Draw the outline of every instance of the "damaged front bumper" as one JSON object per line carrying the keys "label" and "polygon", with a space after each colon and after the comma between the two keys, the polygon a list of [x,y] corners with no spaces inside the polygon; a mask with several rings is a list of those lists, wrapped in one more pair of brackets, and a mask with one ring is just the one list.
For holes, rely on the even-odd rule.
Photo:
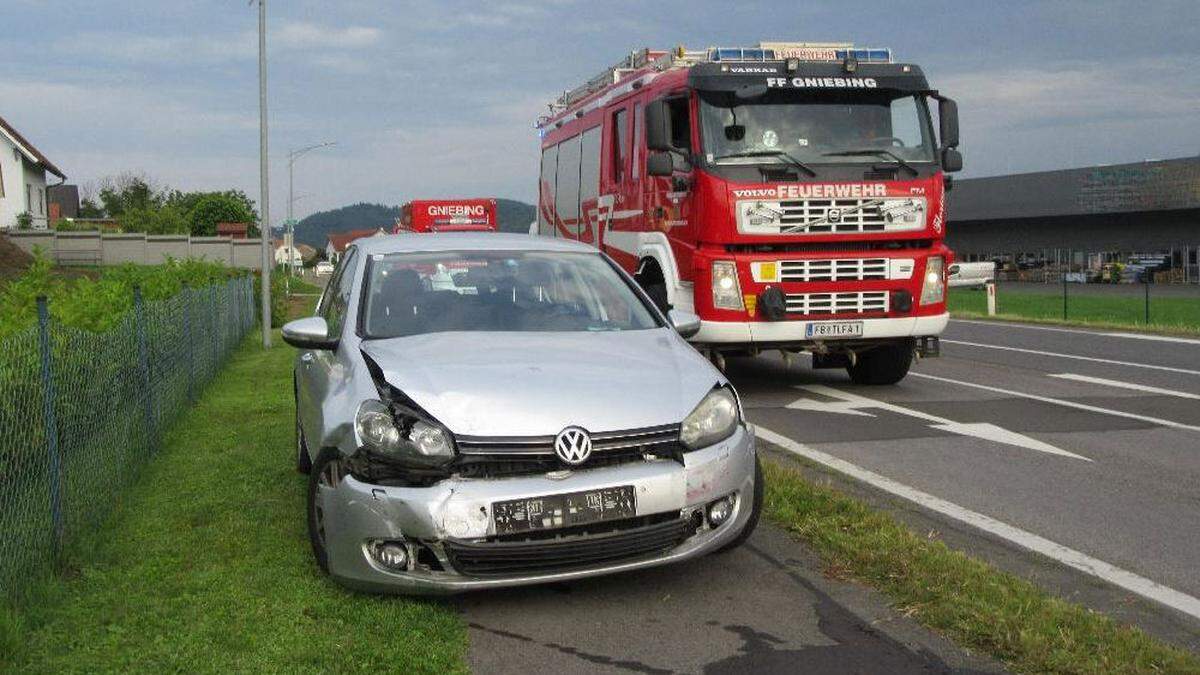
{"label": "damaged front bumper", "polygon": [[[754,436],[748,427],[741,425],[733,436],[715,445],[683,454],[683,463],[669,459],[636,462],[595,469],[496,479],[449,478],[429,487],[398,487],[368,484],[347,475],[335,488],[322,489],[329,572],[341,584],[363,590],[412,594],[446,594],[472,590],[569,580],[666,564],[704,555],[732,541],[746,525],[753,507],[755,471]],[[556,538],[553,531],[540,530],[538,543],[513,542],[511,537],[498,537],[490,509],[498,502],[618,487],[633,486],[638,527],[602,536],[568,533]],[[546,570],[474,573],[456,557],[455,550],[510,555],[512,546],[525,551],[545,551]],[[399,572],[381,565],[368,551],[373,541],[401,542],[409,552],[407,568]],[[704,517],[705,506],[728,495],[736,495],[732,513],[715,528]],[[570,564],[570,560],[584,560],[599,547],[610,547],[602,562]],[[652,539],[660,543],[651,553],[637,548]],[[622,558],[620,552],[633,550],[636,554]],[[556,567],[555,555],[563,556]]]}

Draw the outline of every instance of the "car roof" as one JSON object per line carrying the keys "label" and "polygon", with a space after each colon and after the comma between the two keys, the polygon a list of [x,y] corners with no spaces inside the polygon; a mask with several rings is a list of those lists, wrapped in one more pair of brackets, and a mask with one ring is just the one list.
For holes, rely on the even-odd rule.
{"label": "car roof", "polygon": [[491,232],[447,232],[443,233],[415,233],[372,236],[356,240],[353,245],[366,255],[373,255],[412,252],[443,251],[529,251],[564,252],[597,252],[596,248],[576,241],[535,235]]}

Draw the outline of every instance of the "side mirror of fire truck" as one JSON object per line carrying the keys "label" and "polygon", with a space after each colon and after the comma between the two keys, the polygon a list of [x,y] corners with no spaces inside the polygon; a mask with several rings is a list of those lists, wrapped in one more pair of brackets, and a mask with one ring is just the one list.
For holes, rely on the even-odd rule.
{"label": "side mirror of fire truck", "polygon": [[939,98],[939,107],[940,137],[942,148],[957,148],[959,144],[959,129],[957,105],[952,99]]}
{"label": "side mirror of fire truck", "polygon": [[646,145],[649,150],[656,151],[666,151],[672,149],[671,140],[671,128],[669,111],[665,100],[657,100],[649,103],[645,109]]}
{"label": "side mirror of fire truck", "polygon": [[653,176],[671,176],[674,171],[674,163],[672,153],[665,151],[651,153],[646,159],[647,174]]}
{"label": "side mirror of fire truck", "polygon": [[942,150],[942,159],[941,163],[943,171],[949,173],[961,171],[963,167],[963,158],[961,154],[957,149],[951,148],[946,148]]}

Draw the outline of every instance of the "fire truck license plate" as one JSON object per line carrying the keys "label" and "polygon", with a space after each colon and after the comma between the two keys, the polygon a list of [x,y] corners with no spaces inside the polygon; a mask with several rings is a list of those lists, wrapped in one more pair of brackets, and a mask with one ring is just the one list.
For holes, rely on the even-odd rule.
{"label": "fire truck license plate", "polygon": [[635,491],[632,485],[492,503],[493,517],[497,534],[509,534],[535,530],[555,529],[603,521],[631,518],[636,515]]}
{"label": "fire truck license plate", "polygon": [[828,323],[811,323],[807,324],[806,333],[806,337],[811,338],[838,338],[861,337],[863,333],[863,322],[830,322]]}

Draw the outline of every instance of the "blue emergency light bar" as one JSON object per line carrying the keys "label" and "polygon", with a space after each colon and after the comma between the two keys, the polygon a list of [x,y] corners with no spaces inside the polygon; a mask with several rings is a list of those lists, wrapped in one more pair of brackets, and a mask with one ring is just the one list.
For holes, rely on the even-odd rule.
{"label": "blue emergency light bar", "polygon": [[[891,49],[831,49],[814,48],[801,50],[812,55],[799,57],[800,61],[843,61],[851,57],[861,63],[892,63]],[[709,60],[714,62],[729,61],[755,62],[772,61],[780,61],[786,58],[797,58],[788,56],[777,56],[775,49],[763,48],[738,48],[714,48],[709,50]],[[817,58],[817,54],[832,54],[832,59],[827,56]]]}

